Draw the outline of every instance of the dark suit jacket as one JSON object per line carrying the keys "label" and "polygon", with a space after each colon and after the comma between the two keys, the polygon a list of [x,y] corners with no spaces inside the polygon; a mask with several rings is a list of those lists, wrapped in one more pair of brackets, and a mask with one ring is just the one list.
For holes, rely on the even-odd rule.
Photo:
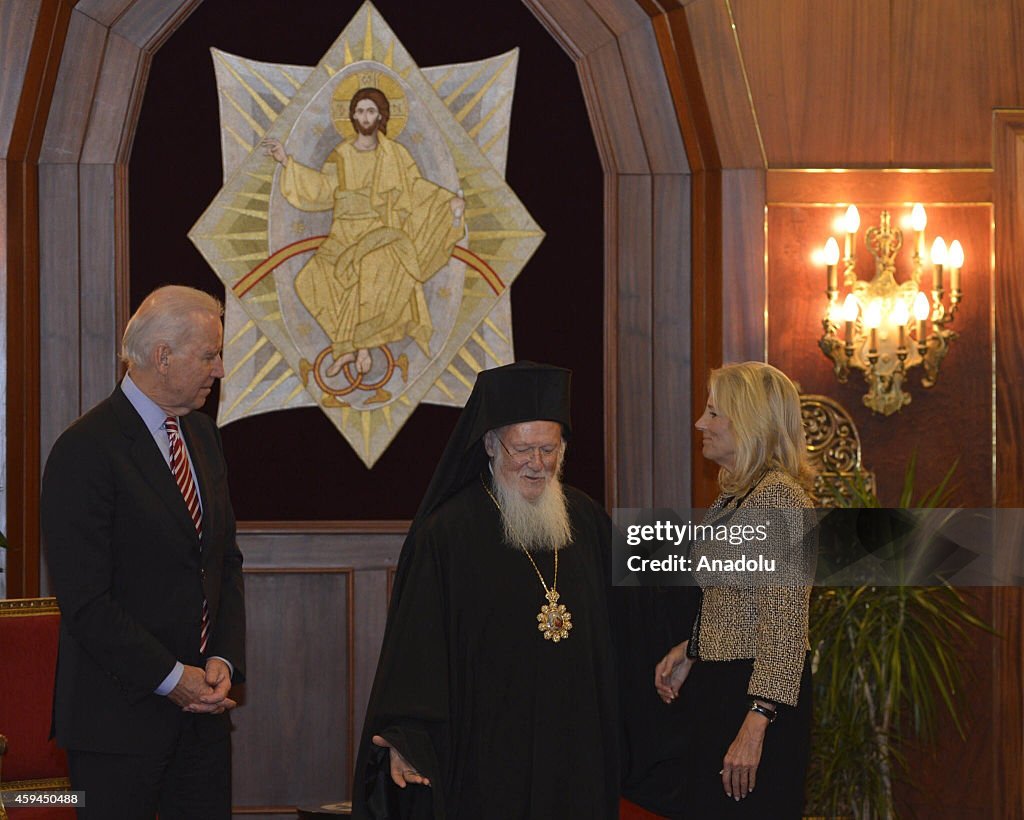
{"label": "dark suit jacket", "polygon": [[[119,753],[152,752],[166,745],[179,729],[184,713],[167,698],[153,693],[179,660],[186,665],[204,666],[199,650],[201,609],[204,592],[209,604],[210,632],[207,656],[223,656],[234,665],[234,683],[244,679],[244,614],[242,558],[235,541],[235,520],[229,497],[221,442],[216,426],[206,415],[195,411],[181,418],[182,431],[195,468],[203,504],[203,551],[179,489],[150,432],[119,386],[114,393],[71,425],[56,442],[48,458],[42,482],[41,514],[45,553],[62,616],[54,705],[54,731],[64,748]],[[221,736],[231,728],[226,714],[196,718],[203,735]]]}

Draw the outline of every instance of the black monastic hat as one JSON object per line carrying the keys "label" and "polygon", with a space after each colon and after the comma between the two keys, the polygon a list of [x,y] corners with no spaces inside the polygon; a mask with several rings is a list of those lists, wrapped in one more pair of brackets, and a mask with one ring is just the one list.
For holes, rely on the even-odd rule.
{"label": "black monastic hat", "polygon": [[417,513],[413,529],[431,513],[482,472],[488,460],[483,444],[483,437],[487,431],[511,424],[541,420],[560,422],[567,439],[571,431],[570,414],[570,393],[571,371],[564,368],[526,361],[521,362],[479,372],[472,392],[443,453]]}

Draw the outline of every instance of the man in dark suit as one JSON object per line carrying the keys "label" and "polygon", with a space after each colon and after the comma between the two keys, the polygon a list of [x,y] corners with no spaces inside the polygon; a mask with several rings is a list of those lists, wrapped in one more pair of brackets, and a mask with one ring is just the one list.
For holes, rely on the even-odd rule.
{"label": "man in dark suit", "polygon": [[213,296],[188,288],[170,285],[150,293],[128,323],[121,351],[129,371],[112,395],[73,423],[54,444],[43,475],[41,509],[45,554],[62,615],[54,705],[54,732],[68,754],[72,788],[86,791],[80,817],[125,820],[230,817],[230,687],[243,679],[245,623],[242,570],[219,432],[209,417],[195,411],[205,403],[215,379],[223,377],[221,305]]}

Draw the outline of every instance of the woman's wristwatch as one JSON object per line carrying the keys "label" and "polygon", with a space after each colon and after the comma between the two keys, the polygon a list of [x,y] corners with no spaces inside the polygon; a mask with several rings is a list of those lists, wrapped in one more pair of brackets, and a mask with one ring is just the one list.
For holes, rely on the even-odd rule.
{"label": "woman's wristwatch", "polygon": [[757,713],[766,718],[770,724],[775,721],[777,714],[777,710],[752,699],[749,703],[749,711]]}

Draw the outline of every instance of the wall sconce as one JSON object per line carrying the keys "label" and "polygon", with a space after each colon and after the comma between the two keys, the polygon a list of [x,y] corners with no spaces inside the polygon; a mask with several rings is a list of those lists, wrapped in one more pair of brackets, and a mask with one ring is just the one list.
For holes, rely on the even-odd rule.
{"label": "wall sconce", "polygon": [[[937,382],[939,367],[957,333],[950,328],[962,297],[960,276],[965,257],[959,241],[953,241],[948,249],[942,237],[937,237],[931,247],[931,300],[920,285],[924,271],[926,212],[920,202],[912,208],[910,223],[916,238],[909,280],[896,282],[896,257],[903,244],[903,231],[891,227],[889,211],[882,211],[879,226],[867,229],[865,243],[875,260],[875,275],[870,281],[860,279],[855,269],[854,250],[861,219],[855,205],[850,205],[840,223],[846,239],[843,263],[843,287],[849,289],[842,301],[838,281],[839,245],[831,236],[820,255],[826,267],[828,305],[822,323],[824,330],[818,346],[831,361],[838,380],[845,384],[851,367],[862,370],[869,388],[862,401],[870,410],[889,416],[911,402],[911,396],[902,389],[908,369],[923,364],[922,386],[929,388]],[[948,270],[949,304],[948,311],[943,300],[946,294],[944,276]]]}

